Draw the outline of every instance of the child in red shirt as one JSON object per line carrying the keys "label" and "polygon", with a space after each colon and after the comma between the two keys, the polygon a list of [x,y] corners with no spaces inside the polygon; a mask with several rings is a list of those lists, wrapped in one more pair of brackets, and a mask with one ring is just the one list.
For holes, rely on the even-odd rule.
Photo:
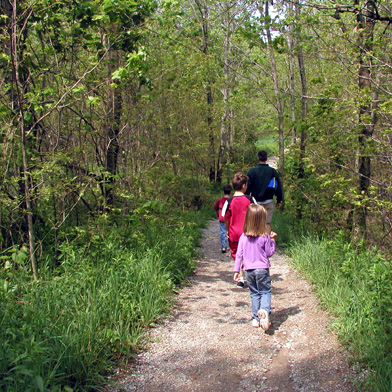
{"label": "child in red shirt", "polygon": [[[243,226],[247,210],[250,204],[257,202],[251,197],[244,194],[246,190],[247,186],[248,177],[242,173],[238,172],[234,176],[232,181],[235,194],[226,201],[222,209],[222,216],[224,217],[225,223],[228,233],[231,254],[234,260],[235,259],[237,251],[239,239],[243,232]],[[241,275],[237,283],[237,286],[244,287],[244,280],[241,268]]]}
{"label": "child in red shirt", "polygon": [[212,208],[216,211],[219,222],[219,231],[220,235],[221,249],[222,253],[226,253],[227,247],[227,231],[223,216],[222,215],[222,210],[223,206],[226,201],[230,196],[232,189],[231,185],[225,185],[223,188],[224,196],[218,199]]}

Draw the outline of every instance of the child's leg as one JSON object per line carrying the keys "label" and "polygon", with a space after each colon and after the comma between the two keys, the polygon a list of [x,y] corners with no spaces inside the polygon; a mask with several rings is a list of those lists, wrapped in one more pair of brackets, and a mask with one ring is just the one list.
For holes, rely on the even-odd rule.
{"label": "child's leg", "polygon": [[226,227],[224,222],[219,222],[220,241],[221,243],[221,250],[226,250],[227,246],[227,232]]}
{"label": "child's leg", "polygon": [[245,282],[243,266],[243,262],[242,262],[240,267],[239,278],[237,284],[237,286],[244,288],[245,286]]}
{"label": "child's leg", "polygon": [[257,285],[258,291],[261,297],[260,309],[265,309],[269,315],[271,312],[271,281],[270,276],[269,269],[260,269],[256,271],[258,271],[257,278]]}
{"label": "child's leg", "polygon": [[234,259],[235,259],[237,251],[238,245],[238,241],[234,241],[230,240],[230,248],[231,254],[233,258]]}
{"label": "child's leg", "polygon": [[258,290],[261,296],[261,301],[259,310],[258,314],[260,321],[260,326],[267,332],[271,324],[269,318],[271,311],[271,282],[269,273],[269,269],[260,269],[257,277],[257,281]]}
{"label": "child's leg", "polygon": [[257,287],[257,277],[256,271],[259,271],[257,270],[249,270],[244,272],[246,273],[245,274],[250,293],[251,303],[252,315],[252,319],[260,320],[259,319],[258,312],[260,308],[260,304],[261,296]]}
{"label": "child's leg", "polygon": [[[242,268],[242,263],[240,269],[239,274],[239,278],[237,282],[237,286],[240,287],[244,288],[245,286],[244,272]],[[229,243],[230,245],[230,249],[232,257],[235,259],[238,247],[238,241],[230,241]]]}

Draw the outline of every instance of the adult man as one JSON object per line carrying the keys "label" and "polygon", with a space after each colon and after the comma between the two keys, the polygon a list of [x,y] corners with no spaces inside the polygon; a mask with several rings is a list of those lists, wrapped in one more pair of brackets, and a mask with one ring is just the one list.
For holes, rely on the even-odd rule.
{"label": "adult man", "polygon": [[[249,170],[248,175],[248,180],[247,189],[245,193],[252,196],[256,199],[257,203],[263,205],[267,211],[267,231],[271,233],[271,224],[274,208],[274,202],[273,197],[276,196],[277,200],[276,208],[280,208],[283,200],[283,187],[276,170],[267,164],[267,151],[260,150],[257,155],[259,164],[255,167]],[[274,177],[277,184],[277,189],[269,187],[270,182]]]}

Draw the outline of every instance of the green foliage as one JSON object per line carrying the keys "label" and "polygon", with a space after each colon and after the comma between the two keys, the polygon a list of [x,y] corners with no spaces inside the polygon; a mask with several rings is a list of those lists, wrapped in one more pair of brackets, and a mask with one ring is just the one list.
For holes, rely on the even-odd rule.
{"label": "green foliage", "polygon": [[270,156],[275,156],[279,155],[279,148],[277,140],[277,134],[267,133],[266,134],[259,138],[259,139],[256,144],[257,150],[257,151],[262,150],[266,151],[269,157]]}
{"label": "green foliage", "polygon": [[[208,216],[207,212],[190,211],[185,215],[161,216],[157,203],[147,202],[119,225],[116,216],[108,216],[97,221],[97,227],[79,227],[77,237],[70,243],[64,243],[59,248],[58,266],[53,272],[53,262],[49,260],[40,266],[40,280],[32,283],[26,267],[26,252],[22,250],[13,250],[9,259],[3,259],[5,267],[0,275],[0,389],[6,391],[37,391],[92,390],[98,388],[106,382],[104,377],[121,357],[127,358],[139,347],[145,330],[169,311],[175,283],[180,283],[185,276],[193,271],[195,252],[200,230]],[[10,259],[14,261],[15,267],[11,268]]]}
{"label": "green foliage", "polygon": [[307,235],[311,230],[311,228],[307,226],[304,221],[297,221],[294,215],[294,211],[286,208],[283,211],[275,208],[271,225],[273,230],[278,234],[278,236],[276,241],[280,249],[289,249],[292,244],[296,242],[296,240],[304,235]]}
{"label": "green foliage", "polygon": [[290,251],[295,266],[314,284],[322,304],[335,316],[334,326],[341,341],[347,345],[351,353],[353,361],[358,363],[359,367],[368,369],[365,385],[365,390],[372,391],[390,391],[391,385],[391,377],[392,345],[390,337],[392,330],[392,271],[389,264],[376,249],[368,250],[363,250],[352,247],[344,238],[338,235],[332,240],[324,239],[308,236],[299,237],[297,241],[292,244]]}

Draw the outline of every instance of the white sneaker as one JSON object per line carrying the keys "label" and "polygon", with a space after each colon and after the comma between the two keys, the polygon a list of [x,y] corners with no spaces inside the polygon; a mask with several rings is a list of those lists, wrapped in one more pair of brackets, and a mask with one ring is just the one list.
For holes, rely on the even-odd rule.
{"label": "white sneaker", "polygon": [[252,326],[256,328],[260,327],[260,322],[256,319],[252,319]]}
{"label": "white sneaker", "polygon": [[258,315],[260,319],[260,325],[266,333],[268,330],[271,325],[268,312],[264,309],[260,309],[258,312]]}

